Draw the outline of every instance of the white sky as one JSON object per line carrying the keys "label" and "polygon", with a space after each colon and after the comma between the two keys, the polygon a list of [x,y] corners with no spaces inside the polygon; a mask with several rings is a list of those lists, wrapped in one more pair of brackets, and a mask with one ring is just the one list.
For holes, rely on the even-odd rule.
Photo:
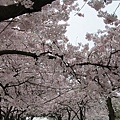
{"label": "white sky", "polygon": [[[34,117],[33,120],[48,120],[48,119],[44,117],[45,118],[38,117]],[[27,116],[26,120],[30,120]]]}
{"label": "white sky", "polygon": [[45,118],[34,117],[33,120],[47,120],[49,119]]}
{"label": "white sky", "polygon": [[[77,15],[75,15],[75,12],[72,12],[70,16],[69,22],[67,23],[71,25],[69,26],[68,27],[66,34],[67,35],[69,39],[72,44],[77,45],[78,42],[87,43],[87,40],[85,40],[85,36],[87,32],[89,33],[93,33],[97,32],[98,29],[104,29],[105,25],[102,18],[98,18],[97,16],[97,12],[92,8],[86,4],[82,10],[79,12],[84,14],[84,17],[80,17]],[[105,10],[109,11],[109,13],[113,13],[120,2],[120,1],[113,1],[113,3],[108,5]],[[80,5],[80,9],[83,6],[84,2],[82,0],[78,0],[78,1]],[[119,15],[118,17],[120,18],[120,7],[119,7],[116,12],[117,15]]]}

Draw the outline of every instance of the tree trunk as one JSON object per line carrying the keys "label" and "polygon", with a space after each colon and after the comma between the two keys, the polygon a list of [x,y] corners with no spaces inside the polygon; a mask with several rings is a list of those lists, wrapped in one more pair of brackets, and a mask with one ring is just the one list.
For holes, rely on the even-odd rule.
{"label": "tree trunk", "polygon": [[84,120],[84,117],[82,107],[78,108],[80,109],[80,119],[83,120]]}
{"label": "tree trunk", "polygon": [[109,115],[108,113],[109,119],[110,120],[115,120],[115,114],[112,104],[111,98],[109,96],[106,101],[108,110]]}

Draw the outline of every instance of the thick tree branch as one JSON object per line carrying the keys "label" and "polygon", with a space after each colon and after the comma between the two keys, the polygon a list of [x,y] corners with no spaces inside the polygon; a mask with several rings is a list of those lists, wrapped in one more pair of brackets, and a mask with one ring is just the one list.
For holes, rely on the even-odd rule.
{"label": "thick tree branch", "polygon": [[60,57],[62,59],[63,56],[62,55],[54,54],[56,55],[52,54],[53,53],[49,51],[41,53],[38,55],[35,53],[23,51],[17,50],[0,50],[0,56],[10,54],[22,55],[25,56],[32,57],[37,60],[38,60],[38,58],[42,56],[47,55],[47,58],[50,59],[56,59],[56,57]]}
{"label": "thick tree branch", "polygon": [[34,5],[33,3],[32,9],[28,8],[24,8],[26,7],[20,4],[14,4],[6,6],[4,6],[0,5],[0,22],[8,19],[17,17],[18,16],[22,15],[26,13],[30,13],[37,12],[41,11],[41,8],[46,5],[49,4],[50,4],[54,1],[56,0],[34,0]]}
{"label": "thick tree branch", "polygon": [[0,56],[10,54],[16,54],[21,55],[28,56],[32,57],[37,60],[38,59],[38,55],[37,57],[36,53],[27,52],[23,51],[15,50],[1,50],[0,52]]}

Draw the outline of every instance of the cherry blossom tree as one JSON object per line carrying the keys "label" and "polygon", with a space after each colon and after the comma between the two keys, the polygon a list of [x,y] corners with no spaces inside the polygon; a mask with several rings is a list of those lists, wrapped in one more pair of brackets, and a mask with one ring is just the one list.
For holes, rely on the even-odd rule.
{"label": "cherry blossom tree", "polygon": [[[38,110],[36,105],[43,106],[45,100],[49,101],[46,97],[49,93],[52,98],[48,97],[49,99],[53,99],[55,97],[56,93],[57,86],[53,86],[53,82],[57,83],[57,81],[53,81],[53,78],[61,78],[60,73],[65,70],[59,70],[58,65],[61,69],[62,59],[63,59],[62,50],[62,46],[68,41],[64,34],[65,33],[67,24],[66,23],[62,25],[57,23],[62,20],[67,21],[69,14],[72,9],[65,4],[61,4],[58,0],[50,6],[48,5],[44,7],[40,13],[36,13],[29,15],[24,15],[14,19],[6,21],[1,22],[1,48],[0,52],[1,60],[1,85],[0,83],[1,91],[1,115],[5,120],[12,119],[13,116],[19,118],[25,111],[27,115],[38,115],[46,112],[47,111],[39,112],[43,109]],[[34,108],[33,113],[31,110],[32,106]],[[51,94],[54,91],[53,97]],[[41,97],[39,97],[43,94],[42,100]],[[25,89],[26,93],[23,93]],[[38,102],[35,106],[35,104],[32,104]],[[27,108],[27,110],[31,112],[26,112]],[[75,7],[71,5],[71,7]],[[35,18],[34,20],[33,22],[33,18]]]}
{"label": "cherry blossom tree", "polygon": [[[65,0],[61,1],[57,0],[37,0],[33,1],[25,0],[14,1],[10,0],[6,0],[1,3],[0,9],[6,12],[0,12],[0,37],[0,79],[0,100],[1,104],[0,109],[0,116],[2,120],[21,120],[28,116],[48,116],[52,115],[61,119],[75,120],[73,119],[83,120],[87,119],[92,120],[95,116],[99,115],[99,117],[103,115],[110,120],[115,120],[115,113],[111,100],[113,97],[117,97],[117,95],[120,91],[120,54],[120,22],[115,14],[112,15],[102,11],[102,8],[113,1],[97,1],[99,0],[84,1],[98,12],[98,17],[104,17],[104,23],[107,24],[105,30],[99,30],[94,34],[87,33],[85,38],[94,42],[94,46],[90,50],[88,44],[83,45],[79,42],[78,46],[74,46],[67,41],[69,41],[65,35],[67,25],[67,20],[69,19],[69,15],[72,10],[76,10],[78,15],[81,16],[79,6],[72,0]],[[64,23],[60,25],[60,21],[64,21]],[[113,24],[112,28],[109,24]]]}

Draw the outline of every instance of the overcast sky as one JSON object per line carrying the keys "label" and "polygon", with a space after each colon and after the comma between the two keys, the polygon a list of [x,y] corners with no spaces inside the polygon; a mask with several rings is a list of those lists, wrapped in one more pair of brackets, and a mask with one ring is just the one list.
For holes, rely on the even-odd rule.
{"label": "overcast sky", "polygon": [[[76,15],[75,16],[75,12],[72,12],[70,16],[71,16],[68,22],[70,25],[67,30],[66,35],[67,35],[69,39],[72,44],[77,45],[78,42],[86,43],[88,41],[86,40],[85,39],[85,35],[88,31],[88,33],[93,33],[97,32],[98,29],[104,29],[105,25],[103,22],[103,19],[97,17],[97,12],[92,8],[86,4],[82,10],[80,12],[84,14],[84,17],[80,17]],[[113,13],[120,2],[120,1],[113,1],[113,3],[107,6],[105,10],[110,11],[108,12]],[[116,12],[117,15],[119,15],[118,17],[120,18],[120,7],[119,7]],[[80,5],[80,9],[81,7],[82,5],[83,7],[83,3],[84,4],[82,0],[78,0]]]}

